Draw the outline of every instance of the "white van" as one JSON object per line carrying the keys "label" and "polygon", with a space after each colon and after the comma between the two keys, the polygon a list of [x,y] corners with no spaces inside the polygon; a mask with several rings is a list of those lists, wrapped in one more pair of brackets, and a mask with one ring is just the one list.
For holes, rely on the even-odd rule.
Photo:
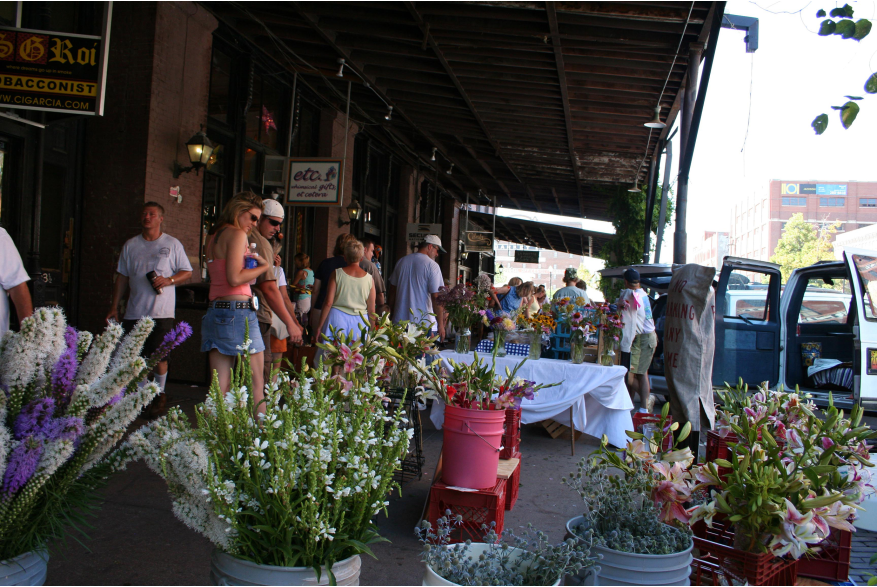
{"label": "white van", "polygon": [[[716,347],[713,369],[713,385],[720,388],[725,382],[736,383],[740,377],[751,386],[767,380],[772,387],[781,383],[788,388],[810,392],[817,404],[826,405],[830,390],[838,407],[850,407],[854,401],[872,410],[877,406],[877,368],[877,251],[846,249],[842,261],[828,261],[794,271],[785,286],[781,285],[780,267],[774,263],[731,257],[725,257],[716,288]],[[806,343],[819,343],[822,357],[853,363],[853,388],[815,388],[803,362],[801,346]],[[659,394],[666,391],[663,369],[662,333],[666,296],[662,295],[652,301],[659,343],[650,371],[650,379],[654,391]],[[640,272],[643,285],[659,293],[666,291],[673,270],[669,265],[633,266]],[[626,267],[602,270],[603,277],[621,277]]]}

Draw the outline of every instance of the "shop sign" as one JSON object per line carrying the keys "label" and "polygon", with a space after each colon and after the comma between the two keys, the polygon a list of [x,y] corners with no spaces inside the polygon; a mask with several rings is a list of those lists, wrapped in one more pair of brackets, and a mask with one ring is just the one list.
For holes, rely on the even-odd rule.
{"label": "shop sign", "polygon": [[847,184],[827,184],[783,183],[781,186],[781,195],[824,195],[822,196],[834,195],[847,196]]}
{"label": "shop sign", "polygon": [[288,185],[286,191],[286,204],[292,205],[315,206],[341,206],[341,200],[340,189],[343,177],[343,159],[317,158],[290,158],[287,171]]}
{"label": "shop sign", "polygon": [[102,115],[104,106],[107,45],[107,40],[100,36],[71,34],[46,31],[0,27],[0,107],[89,115]]}
{"label": "shop sign", "polygon": [[426,236],[432,234],[440,237],[442,229],[442,224],[429,224],[407,223],[407,239],[409,243],[420,244]]}
{"label": "shop sign", "polygon": [[515,250],[515,254],[514,258],[515,262],[528,263],[532,263],[536,264],[540,263],[540,251]]}
{"label": "shop sign", "polygon": [[464,241],[465,250],[473,252],[492,252],[494,249],[494,244],[492,234],[484,232],[465,232],[463,241]]}
{"label": "shop sign", "polygon": [[817,184],[816,189],[817,195],[834,195],[847,196],[847,185],[843,184]]}

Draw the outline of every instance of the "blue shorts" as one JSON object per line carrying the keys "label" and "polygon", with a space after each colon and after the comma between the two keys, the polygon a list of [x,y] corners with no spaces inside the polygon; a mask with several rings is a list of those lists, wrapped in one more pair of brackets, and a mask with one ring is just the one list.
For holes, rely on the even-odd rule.
{"label": "blue shorts", "polygon": [[248,309],[226,309],[208,308],[207,312],[202,319],[202,335],[201,352],[208,352],[216,348],[222,355],[235,356],[241,354],[243,342],[246,336],[246,326],[249,325],[249,338],[251,342],[249,348],[250,354],[263,352],[265,349],[255,311]]}

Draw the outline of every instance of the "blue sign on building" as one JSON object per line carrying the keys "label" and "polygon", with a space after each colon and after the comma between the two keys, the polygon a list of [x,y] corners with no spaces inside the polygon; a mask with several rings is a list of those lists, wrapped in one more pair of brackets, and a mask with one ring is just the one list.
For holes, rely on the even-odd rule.
{"label": "blue sign on building", "polygon": [[834,195],[847,196],[847,185],[843,184],[816,184],[816,195]]}

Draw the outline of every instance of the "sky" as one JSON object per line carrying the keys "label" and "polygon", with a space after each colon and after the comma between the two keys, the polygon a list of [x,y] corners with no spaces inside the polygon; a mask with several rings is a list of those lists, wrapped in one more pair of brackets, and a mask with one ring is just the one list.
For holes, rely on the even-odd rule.
{"label": "sky", "polygon": [[[860,42],[816,35],[820,21],[815,15],[821,7],[827,11],[844,3],[796,1],[757,1],[730,0],[725,13],[759,18],[759,47],[755,53],[746,53],[743,31],[721,29],[690,173],[688,219],[689,256],[705,231],[729,231],[733,204],[751,194],[766,194],[770,179],[837,181],[876,181],[877,177],[874,143],[877,136],[877,96],[864,93],[863,84],[877,68],[877,22],[872,33]],[[846,103],[845,95],[862,96],[861,110],[854,124],[847,131],[841,126],[838,113],[830,108]],[[877,17],[875,2],[849,2],[854,9],[854,19]],[[817,137],[809,123],[822,112],[829,116],[829,126],[823,135]],[[666,228],[661,262],[672,260],[672,237],[675,227]],[[674,141],[673,186],[678,172],[678,132]],[[588,229],[612,231],[611,225],[586,220]],[[601,264],[588,261],[586,265],[597,267]]]}

